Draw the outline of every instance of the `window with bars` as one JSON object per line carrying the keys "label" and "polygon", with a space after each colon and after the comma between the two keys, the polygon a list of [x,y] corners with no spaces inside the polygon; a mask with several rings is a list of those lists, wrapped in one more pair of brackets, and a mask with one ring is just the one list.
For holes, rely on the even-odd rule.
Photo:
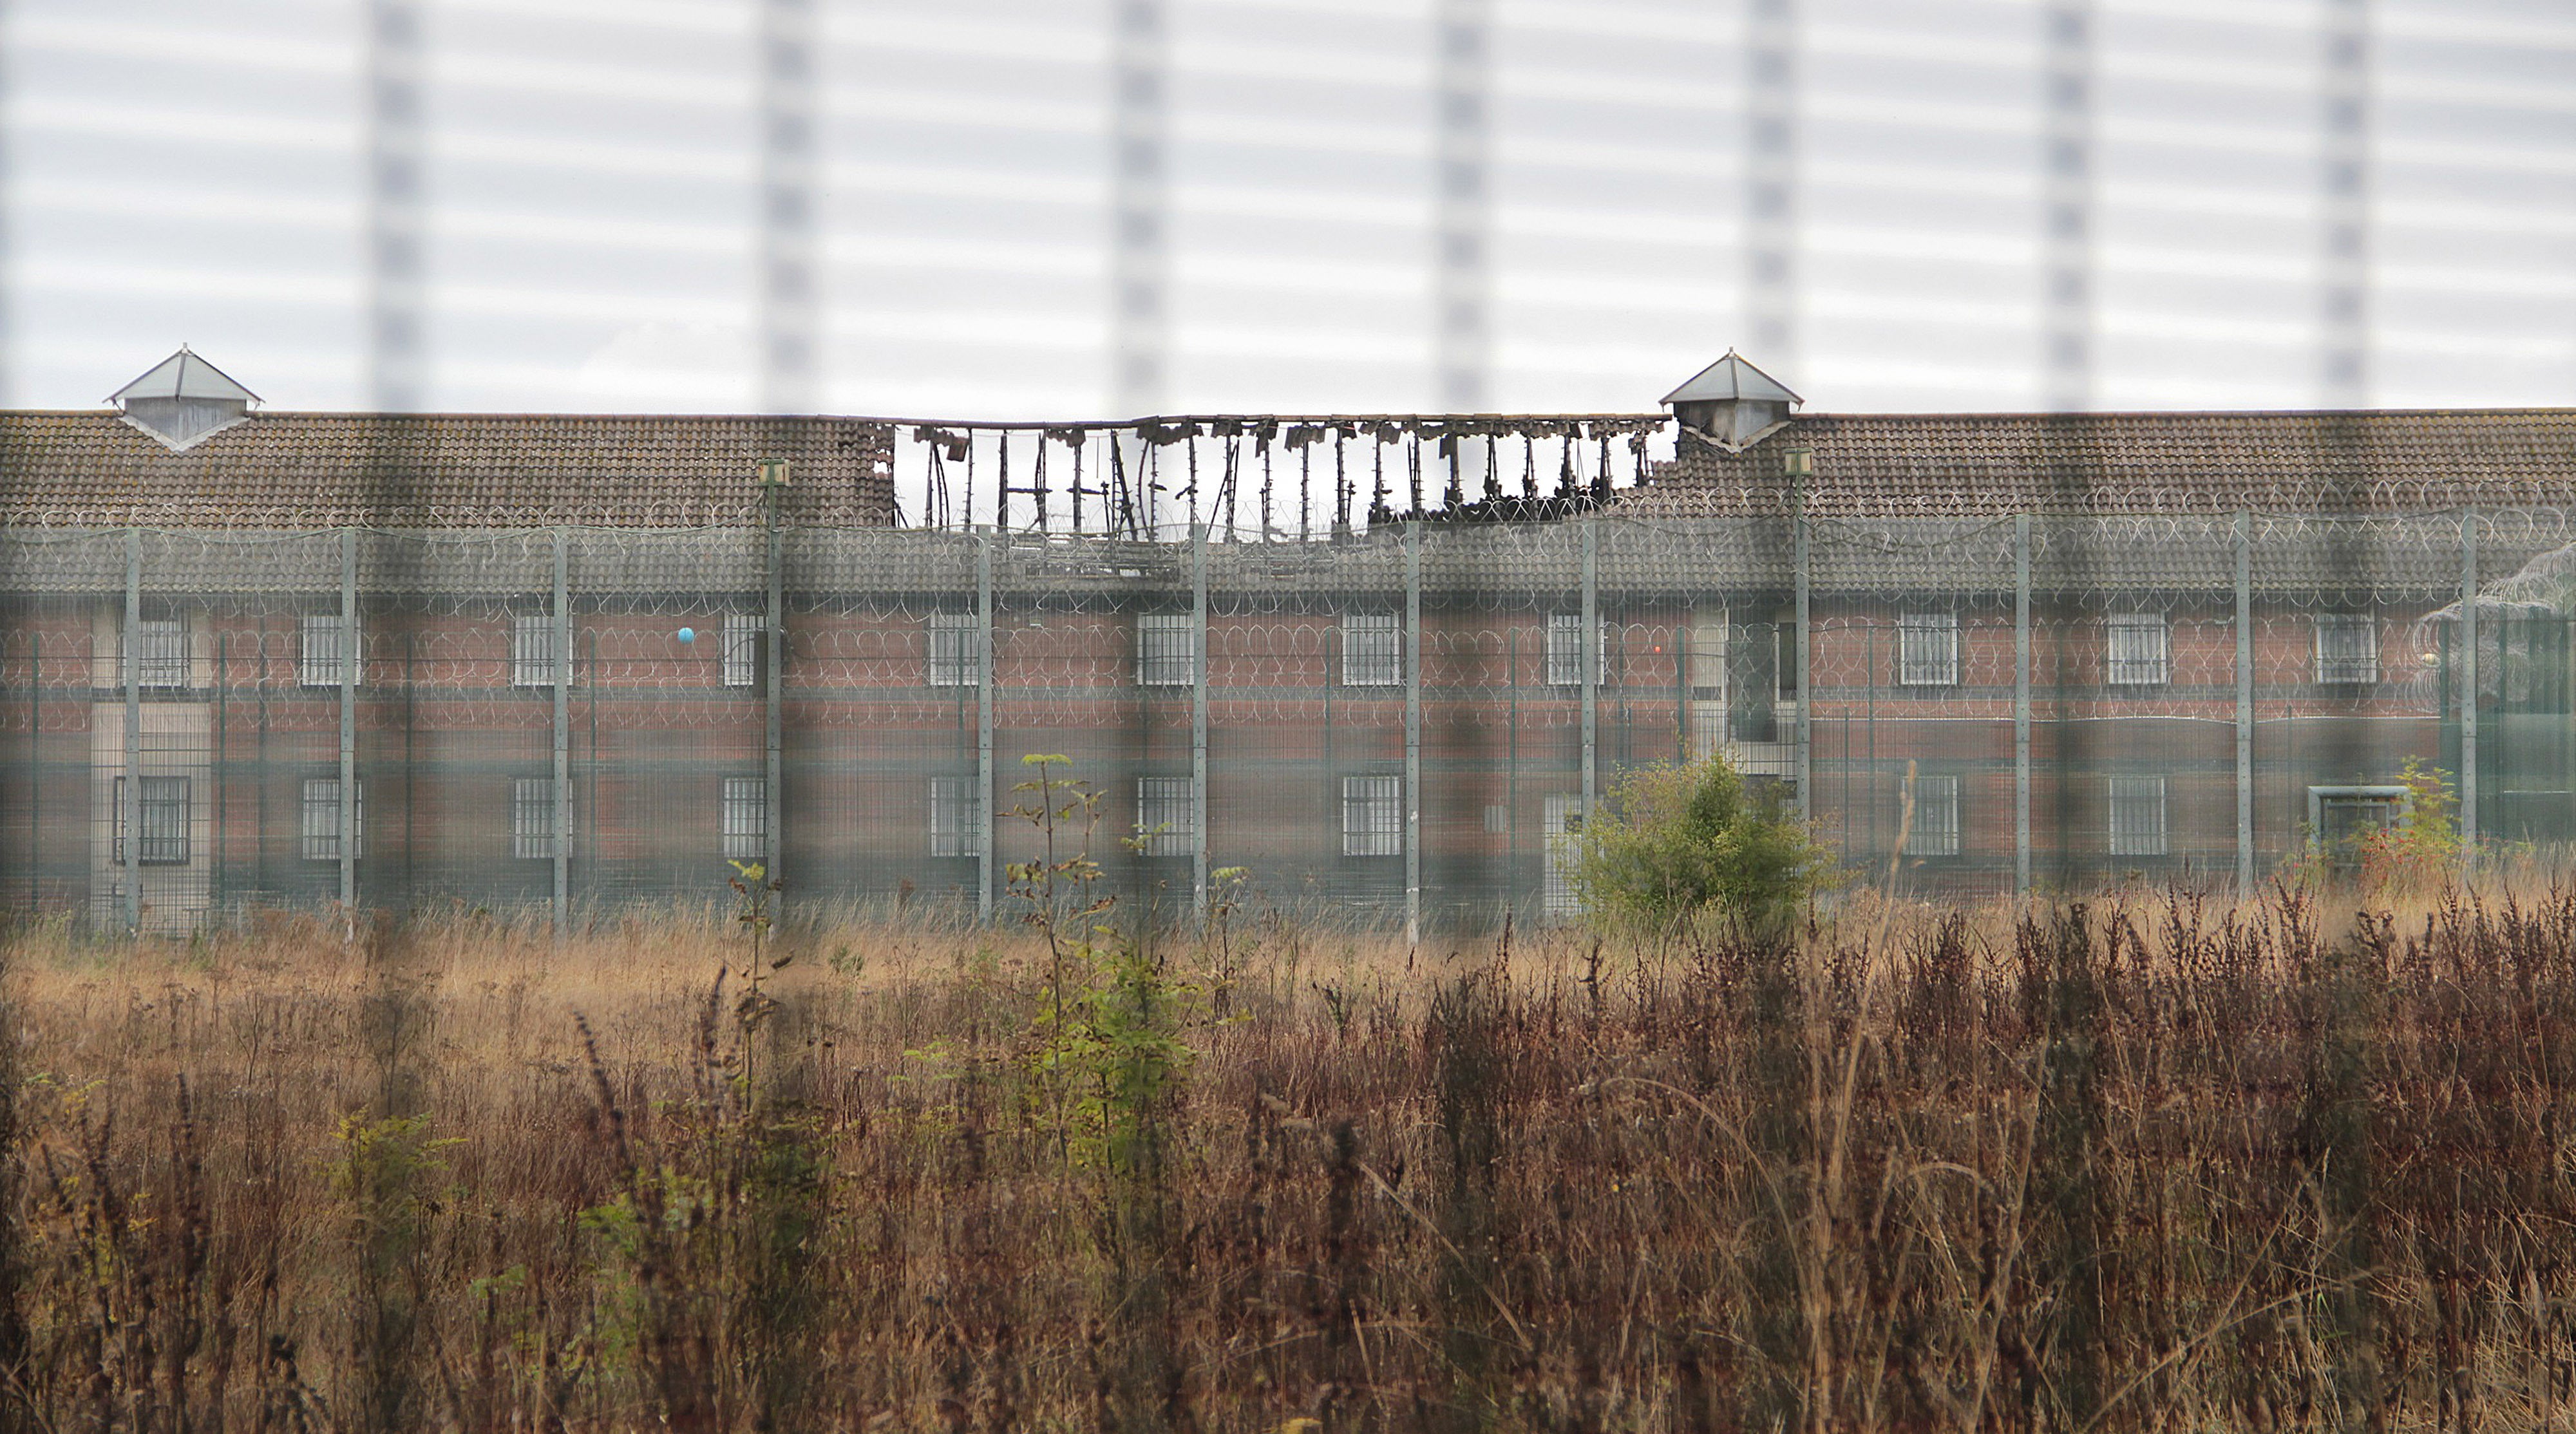
{"label": "window with bars", "polygon": [[[140,865],[185,865],[191,860],[190,843],[192,779],[184,776],[147,776],[140,779],[139,802],[140,842],[133,859]],[[112,862],[121,865],[127,861],[127,779],[121,776],[114,779]]]}
{"label": "window with bars", "polygon": [[2315,620],[2316,680],[2322,684],[2374,684],[2380,679],[2377,621],[2371,613],[2320,614]]}
{"label": "window with bars", "polygon": [[2160,857],[2168,854],[2167,797],[2165,776],[2112,777],[2108,781],[2109,852],[2113,856],[2138,857]]}
{"label": "window with bars", "polygon": [[334,688],[341,685],[343,673],[343,620],[338,612],[304,614],[301,620],[298,672],[300,686]]}
{"label": "window with bars", "polygon": [[135,635],[135,683],[142,688],[183,689],[190,685],[188,632],[183,618],[144,618],[139,620]]}
{"label": "window with bars", "polygon": [[520,687],[552,686],[556,681],[555,620],[551,614],[523,612],[513,615],[512,644],[512,685]]}
{"label": "window with bars", "polygon": [[1348,857],[1377,857],[1402,855],[1403,845],[1403,819],[1400,777],[1389,775],[1345,777],[1342,784],[1343,852]]}
{"label": "window with bars", "polygon": [[2111,685],[2156,685],[2168,682],[2170,674],[2168,628],[2165,616],[2159,613],[2116,613],[2106,619],[2106,681]]}
{"label": "window with bars", "polygon": [[1963,819],[1962,778],[1955,774],[1919,774],[1914,781],[1912,820],[1905,849],[1906,854],[1923,857],[1956,857],[1962,853]]}
{"label": "window with bars", "polygon": [[1396,616],[1390,614],[1347,614],[1341,618],[1341,682],[1347,686],[1390,686],[1402,683],[1401,634]]}
{"label": "window with bars", "polygon": [[1137,618],[1137,684],[1155,686],[1191,685],[1194,680],[1194,618],[1189,614],[1144,614]]}
{"label": "window with bars", "polygon": [[731,861],[764,861],[767,855],[768,815],[767,783],[764,777],[725,777],[720,796],[720,833],[722,858]]}
{"label": "window with bars", "polygon": [[1959,619],[1955,612],[1903,612],[1899,622],[1899,684],[1906,686],[1951,686],[1960,683]]}
{"label": "window with bars", "polygon": [[516,858],[551,860],[557,853],[556,785],[551,778],[518,778],[513,783],[512,816],[513,853]]}
{"label": "window with bars", "polygon": [[[303,859],[314,861],[338,861],[341,856],[341,782],[337,777],[307,778],[302,784],[300,814],[300,840]],[[365,828],[365,790],[362,782],[355,786],[350,859],[362,859]]]}
{"label": "window with bars", "polygon": [[767,630],[766,617],[761,613],[729,612],[723,615],[721,630],[720,662],[722,686],[732,688],[750,688],[760,685],[762,674],[761,658]]}
{"label": "window with bars", "polygon": [[962,612],[936,612],[930,615],[928,631],[927,683],[934,687],[971,687],[981,684],[981,626],[977,614]]}
{"label": "window with bars", "polygon": [[1137,828],[1141,854],[1149,856],[1189,856],[1196,851],[1196,818],[1193,780],[1186,777],[1144,777],[1137,779]]}
{"label": "window with bars", "polygon": [[[1582,681],[1582,619],[1580,613],[1556,613],[1549,616],[1545,647],[1546,683],[1557,686],[1579,686]],[[1610,669],[1611,628],[1606,619],[1598,624],[1594,682],[1608,684]]]}
{"label": "window with bars", "polygon": [[985,854],[987,825],[985,804],[976,778],[961,776],[932,777],[931,781],[930,836],[933,857],[975,857]]}

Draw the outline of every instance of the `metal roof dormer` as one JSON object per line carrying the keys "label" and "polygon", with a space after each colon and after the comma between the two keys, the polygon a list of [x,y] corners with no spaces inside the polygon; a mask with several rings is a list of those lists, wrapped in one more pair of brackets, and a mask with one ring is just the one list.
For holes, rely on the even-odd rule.
{"label": "metal roof dormer", "polygon": [[124,421],[174,451],[185,451],[222,430],[247,420],[258,397],[184,345],[175,353],[109,397]]}
{"label": "metal roof dormer", "polygon": [[1804,400],[1731,349],[1725,356],[1661,400],[1671,408],[1682,429],[1731,453],[1746,449],[1786,424]]}

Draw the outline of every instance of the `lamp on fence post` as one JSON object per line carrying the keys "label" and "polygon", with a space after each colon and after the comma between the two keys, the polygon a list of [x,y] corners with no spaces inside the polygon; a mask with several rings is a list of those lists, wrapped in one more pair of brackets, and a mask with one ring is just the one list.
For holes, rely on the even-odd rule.
{"label": "lamp on fence post", "polygon": [[1798,696],[1795,763],[1798,810],[1803,821],[1813,819],[1811,742],[1814,687],[1811,670],[1811,573],[1808,528],[1804,504],[1807,480],[1814,474],[1812,449],[1791,446],[1781,451],[1782,472],[1789,481],[1789,502],[1793,532],[1793,570],[1795,617],[1794,652]]}
{"label": "lamp on fence post", "polygon": [[757,462],[757,480],[761,494],[765,560],[766,596],[763,646],[764,740],[763,862],[767,879],[774,884],[781,878],[783,825],[781,684],[783,671],[783,579],[779,522],[781,499],[790,482],[791,464],[786,459],[764,458]]}

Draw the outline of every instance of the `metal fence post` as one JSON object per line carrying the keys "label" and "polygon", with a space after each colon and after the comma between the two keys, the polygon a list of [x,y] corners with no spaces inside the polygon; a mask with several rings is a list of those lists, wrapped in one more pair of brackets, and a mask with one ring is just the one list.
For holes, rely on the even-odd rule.
{"label": "metal fence post", "polygon": [[2477,513],[2464,509],[2461,520],[2462,567],[2461,571],[2462,617],[2461,749],[2459,781],[2459,820],[2464,865],[2473,865],[2479,833],[2479,701],[2481,693],[2481,622],[2478,605]]}
{"label": "metal fence post", "polygon": [[2031,766],[2033,637],[2032,633],[2031,517],[2025,513],[2015,517],[2015,664],[2013,722],[2015,857],[2015,893],[2027,893],[2032,883],[2032,771]]}
{"label": "metal fence post", "polygon": [[120,676],[125,708],[123,743],[124,776],[121,808],[125,918],[129,934],[139,935],[142,916],[142,888],[140,869],[141,827],[140,650],[142,536],[139,529],[129,528],[126,534],[127,563],[124,625],[118,644]]}
{"label": "metal fence post", "polygon": [[356,683],[359,659],[356,590],[358,534],[353,527],[341,532],[341,606],[339,630],[339,707],[338,834],[337,851],[340,901],[347,935],[355,935],[357,815],[359,808],[356,767]]}
{"label": "metal fence post", "polygon": [[979,537],[977,552],[978,667],[977,788],[982,833],[977,854],[978,922],[989,924],[993,916],[996,836],[994,746],[995,724],[994,587],[993,536],[989,530]]}
{"label": "metal fence post", "polygon": [[1403,529],[1406,614],[1404,644],[1406,695],[1404,735],[1405,748],[1403,781],[1406,938],[1408,945],[1419,943],[1421,930],[1421,802],[1422,654],[1420,537],[1417,524],[1408,522]]}
{"label": "metal fence post", "polygon": [[1584,822],[1590,822],[1598,801],[1598,704],[1602,657],[1599,622],[1597,518],[1587,515],[1580,522],[1580,598],[1578,651],[1580,691],[1581,754],[1580,759],[1581,809]]}
{"label": "metal fence post", "polygon": [[1191,788],[1193,882],[1193,917],[1204,919],[1208,910],[1210,837],[1208,821],[1209,739],[1209,639],[1208,523],[1199,520],[1192,525],[1193,552],[1192,693],[1191,732],[1192,771]]}
{"label": "metal fence post", "polygon": [[764,731],[763,813],[764,821],[763,862],[765,876],[773,885],[782,879],[784,834],[783,743],[783,688],[785,653],[785,608],[782,536],[779,525],[779,509],[786,478],[783,468],[774,470],[763,464],[761,476],[764,527],[765,595],[763,659]]}
{"label": "metal fence post", "polygon": [[2237,886],[2241,897],[2252,896],[2256,877],[2254,744],[2256,709],[2255,665],[2256,657],[2251,568],[2251,512],[2241,511],[2235,517],[2234,566],[2236,634],[2235,753]]}
{"label": "metal fence post", "polygon": [[1812,791],[1812,719],[1816,688],[1812,666],[1811,597],[1811,562],[1809,529],[1801,486],[1793,492],[1793,568],[1795,621],[1794,650],[1799,695],[1796,724],[1796,775],[1798,811],[1802,821],[1812,821],[1814,814]]}
{"label": "metal fence post", "polygon": [[553,533],[552,653],[554,670],[552,745],[553,749],[552,874],[552,927],[558,940],[567,932],[569,912],[569,853],[572,829],[569,706],[572,665],[571,621],[569,607],[569,559],[567,530],[559,527]]}

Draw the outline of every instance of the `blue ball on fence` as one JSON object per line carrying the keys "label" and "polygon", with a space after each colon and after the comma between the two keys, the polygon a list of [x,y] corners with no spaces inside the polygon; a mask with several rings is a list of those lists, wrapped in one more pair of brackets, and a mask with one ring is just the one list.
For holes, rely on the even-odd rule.
{"label": "blue ball on fence", "polygon": [[684,645],[693,644],[696,636],[693,628],[683,626],[678,631],[676,635],[678,641]]}

